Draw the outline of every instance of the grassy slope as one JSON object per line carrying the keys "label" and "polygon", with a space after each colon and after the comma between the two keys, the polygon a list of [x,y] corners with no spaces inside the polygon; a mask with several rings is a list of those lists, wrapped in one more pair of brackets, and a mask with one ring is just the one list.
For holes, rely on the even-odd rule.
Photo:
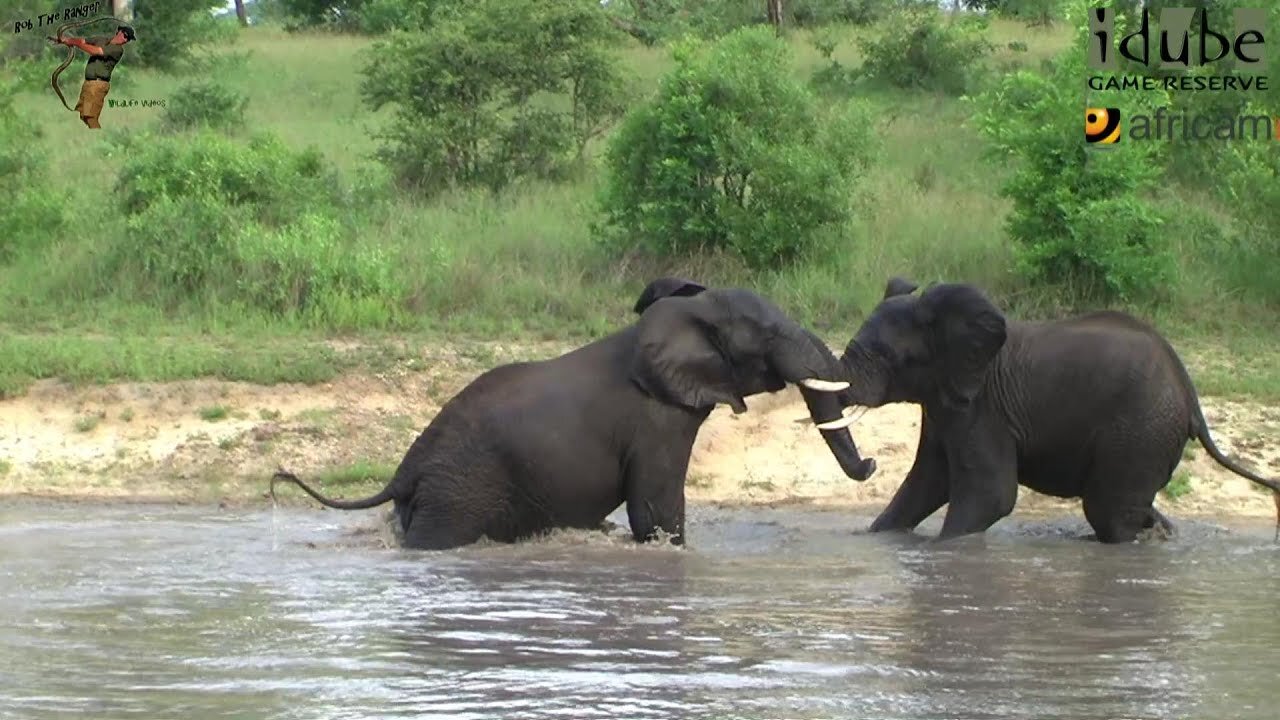
{"label": "grassy slope", "polygon": [[[667,272],[758,288],[841,347],[892,273],[921,280],[966,280],[983,284],[1015,313],[1052,313],[1052,298],[1018,290],[1001,225],[1008,204],[996,196],[1001,170],[982,159],[982,144],[957,100],[924,95],[879,92],[865,97],[880,109],[881,158],[866,181],[862,209],[823,261],[752,277],[723,257],[662,266],[630,264],[595,253],[589,228],[596,176],[560,185],[530,184],[499,200],[461,192],[426,205],[401,198],[388,221],[365,232],[395,254],[411,281],[409,305],[421,321],[397,338],[413,344],[465,337],[506,341],[544,338],[587,339],[627,321],[630,302],[648,277]],[[66,299],[50,291],[49,274],[79,266],[101,239],[90,230],[87,237],[62,237],[52,254],[0,270],[0,394],[19,392],[32,378],[55,377],[91,381],[125,378],[160,380],[212,375],[258,381],[321,380],[351,365],[378,361],[400,354],[386,334],[361,332],[354,350],[336,351],[321,333],[221,308],[167,314],[105,296]],[[223,80],[249,96],[248,120],[256,128],[273,131],[297,148],[317,144],[332,163],[350,174],[371,163],[372,131],[383,120],[363,108],[358,93],[359,51],[368,40],[325,36],[291,36],[269,28],[245,29],[237,52],[249,52],[248,70],[229,72]],[[1276,344],[1247,302],[1225,298],[1193,268],[1196,254],[1185,247],[1187,269],[1176,310],[1148,310],[1187,355],[1203,392],[1280,397]],[[26,105],[47,131],[40,152],[72,202],[110,203],[102,191],[114,178],[103,140],[117,128],[141,128],[157,120],[158,110],[141,108],[107,108],[102,134],[89,134],[41,88],[34,88]],[[1067,29],[1036,30],[1001,21],[992,30],[998,48],[1017,38],[1032,48],[1029,53],[998,52],[995,62],[1035,63],[1066,45]],[[113,83],[113,97],[166,98],[182,80],[121,67],[124,83]],[[625,64],[647,92],[670,64],[665,49],[624,48]],[[792,37],[799,72],[807,76],[824,61],[799,32]],[[86,206],[81,222],[93,229],[98,217],[110,228],[112,211]],[[837,48],[836,57],[848,66],[859,63],[852,37]],[[97,167],[102,176],[92,187],[83,182],[85,167]]]}

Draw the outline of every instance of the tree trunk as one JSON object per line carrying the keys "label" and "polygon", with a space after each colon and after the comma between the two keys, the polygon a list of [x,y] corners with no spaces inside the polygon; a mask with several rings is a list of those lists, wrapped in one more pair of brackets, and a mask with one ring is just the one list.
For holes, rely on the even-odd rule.
{"label": "tree trunk", "polygon": [[235,0],[235,7],[237,16],[242,27],[247,27],[249,23],[248,24],[247,16],[244,4],[244,0]]}
{"label": "tree trunk", "polygon": [[782,4],[783,0],[766,0],[768,20],[775,28],[775,32],[781,36],[783,19],[783,8]]}

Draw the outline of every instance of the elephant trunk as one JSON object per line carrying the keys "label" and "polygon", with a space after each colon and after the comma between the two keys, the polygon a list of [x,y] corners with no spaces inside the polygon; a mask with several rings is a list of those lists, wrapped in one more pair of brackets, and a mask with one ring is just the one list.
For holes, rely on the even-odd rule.
{"label": "elephant trunk", "polygon": [[840,381],[844,375],[842,366],[823,341],[807,331],[801,329],[783,341],[776,351],[779,359],[778,366],[783,371],[784,379],[797,384],[813,421],[818,424],[841,423],[840,427],[819,430],[824,440],[846,476],[859,481],[867,480],[876,470],[875,459],[862,459],[843,418],[844,404],[841,399],[846,385]]}
{"label": "elephant trunk", "polygon": [[840,393],[841,400],[847,405],[857,405],[870,408],[882,406],[888,401],[888,368],[855,340],[849,344],[839,360],[843,370],[841,377],[851,383],[848,389]]}

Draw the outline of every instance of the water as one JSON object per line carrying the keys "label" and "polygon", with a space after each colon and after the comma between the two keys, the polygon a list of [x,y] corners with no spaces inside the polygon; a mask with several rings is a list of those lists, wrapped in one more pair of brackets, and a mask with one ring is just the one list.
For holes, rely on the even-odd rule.
{"label": "water", "polygon": [[689,550],[633,546],[624,533],[566,533],[540,542],[427,554],[385,548],[374,512],[262,511],[17,504],[0,507],[0,717],[37,720],[74,717],[113,718],[615,718],[1274,718],[1280,667],[1280,551],[1265,523],[1228,528],[1176,519],[1182,534],[1174,541],[1115,547],[1080,539],[1088,530],[1078,518],[1004,521],[984,537],[939,545],[920,537],[858,535],[871,518],[817,510],[692,510]]}

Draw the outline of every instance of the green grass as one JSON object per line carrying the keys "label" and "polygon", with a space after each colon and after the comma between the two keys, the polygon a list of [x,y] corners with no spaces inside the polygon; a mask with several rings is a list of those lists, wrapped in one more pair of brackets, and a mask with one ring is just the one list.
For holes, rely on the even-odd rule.
{"label": "green grass", "polygon": [[216,422],[224,419],[228,416],[229,412],[225,406],[217,405],[213,406],[203,407],[198,410],[199,416],[207,422]]}
{"label": "green grass", "polygon": [[[136,107],[104,109],[104,130],[91,134],[56,101],[41,76],[24,87],[22,107],[40,123],[44,136],[37,151],[68,207],[85,207],[74,231],[55,237],[44,252],[24,256],[0,270],[0,398],[22,393],[35,380],[58,377],[78,384],[121,380],[164,381],[206,376],[263,383],[324,381],[351,367],[374,367],[405,356],[395,339],[410,347],[473,339],[586,341],[630,321],[630,304],[649,278],[668,273],[757,289],[841,348],[894,274],[920,281],[961,280],[981,284],[1014,316],[1043,317],[1061,312],[1052,291],[1029,288],[1016,277],[1003,225],[1009,204],[996,195],[1005,169],[982,158],[983,142],[967,121],[967,111],[955,97],[870,89],[859,95],[876,107],[881,147],[876,163],[859,184],[856,219],[830,234],[827,246],[803,263],[753,274],[729,256],[706,256],[673,261],[604,255],[591,232],[600,177],[597,140],[588,167],[568,182],[525,182],[499,198],[481,192],[455,191],[429,202],[395,196],[386,216],[363,226],[359,236],[390,255],[404,293],[393,301],[405,311],[395,326],[374,332],[361,324],[359,308],[349,308],[350,327],[323,326],[304,318],[280,318],[214,299],[195,297],[180,306],[160,309],[130,293],[130,278],[96,277],[87,272],[123,224],[107,193],[116,173],[107,138],[158,125],[159,110]],[[239,70],[234,59],[226,60],[218,78],[249,98],[247,125],[273,132],[297,150],[314,144],[350,181],[360,170],[376,168],[374,131],[386,121],[389,112],[370,113],[358,96],[360,53],[373,39],[323,34],[288,34],[271,27],[244,28],[228,55],[247,54]],[[1280,399],[1279,332],[1270,311],[1222,289],[1205,261],[1213,249],[1174,229],[1182,264],[1174,298],[1162,305],[1131,308],[1158,323],[1187,359],[1202,394]],[[999,19],[992,25],[993,71],[1034,66],[1066,46],[1072,29],[1060,24],[1046,30]],[[630,43],[619,50],[642,98],[671,66],[668,49]],[[163,99],[188,80],[130,67],[124,62],[111,96]],[[802,77],[826,64],[805,30],[790,34]],[[861,62],[854,27],[835,50],[835,59],[849,67]],[[1210,215],[1217,211],[1206,201],[1170,189],[1159,200],[1174,208],[1194,204]],[[341,352],[325,342],[338,332],[360,340],[358,348]],[[1014,40],[1027,43],[1027,53],[1006,48]]]}
{"label": "green grass", "polygon": [[1191,492],[1192,490],[1189,473],[1185,470],[1178,470],[1163,489],[1162,491],[1169,499],[1175,500]]}
{"label": "green grass", "polygon": [[92,432],[100,423],[103,418],[99,413],[98,415],[86,415],[79,418],[74,422],[74,427],[77,432],[84,433]]}

